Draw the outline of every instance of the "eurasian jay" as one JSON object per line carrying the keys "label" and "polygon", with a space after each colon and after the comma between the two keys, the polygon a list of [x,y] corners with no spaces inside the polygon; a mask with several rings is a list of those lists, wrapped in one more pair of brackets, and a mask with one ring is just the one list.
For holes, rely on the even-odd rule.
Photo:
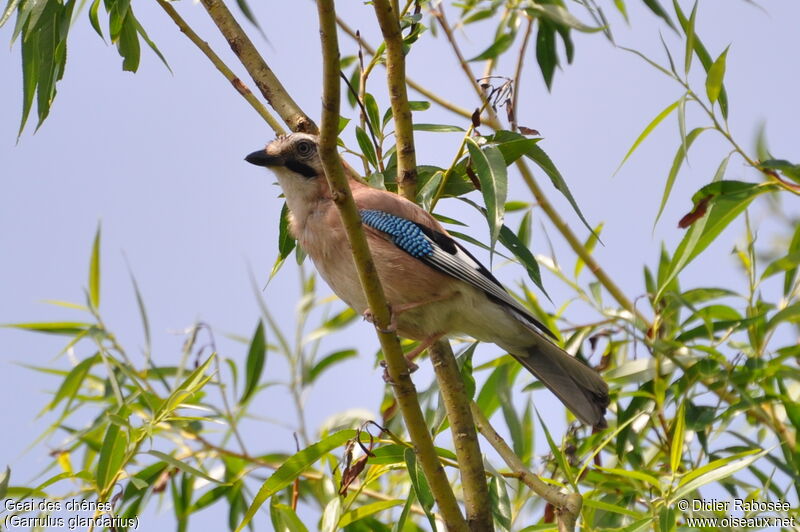
{"label": "eurasian jay", "polygon": [[[604,416],[609,400],[607,383],[596,372],[554,344],[555,335],[507,292],[498,280],[446,231],[432,215],[414,203],[398,195],[368,186],[343,162],[377,270],[393,314],[393,323],[399,336],[421,341],[424,347],[445,335],[464,334],[483,342],[495,343],[509,353],[548,388],[584,423],[597,427],[606,427]],[[295,133],[279,137],[262,149],[248,155],[245,161],[273,170],[284,193],[290,214],[290,230],[335,293],[357,312],[369,315],[368,305],[357,275],[349,244],[318,155],[318,136]]]}

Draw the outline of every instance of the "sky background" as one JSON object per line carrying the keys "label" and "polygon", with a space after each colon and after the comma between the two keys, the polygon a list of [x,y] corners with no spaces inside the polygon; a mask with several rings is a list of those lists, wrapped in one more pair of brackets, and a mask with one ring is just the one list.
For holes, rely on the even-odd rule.
{"label": "sky background", "polygon": [[[95,34],[83,12],[72,29],[66,73],[48,120],[35,135],[33,120],[17,143],[21,98],[19,43],[0,54],[0,323],[85,319],[77,312],[41,303],[49,298],[84,303],[91,243],[98,223],[102,223],[102,314],[106,323],[135,357],[145,342],[125,259],[136,277],[150,317],[155,360],[166,365],[178,361],[183,330],[199,319],[214,327],[222,354],[243,363],[247,347],[223,337],[226,333],[250,336],[260,315],[248,270],[263,287],[276,256],[278,215],[282,204],[272,176],[242,161],[275,135],[154,3],[136,3],[137,16],[172,66],[172,74],[144,47],[141,66],[135,75],[121,71],[121,57]],[[521,88],[519,122],[543,134],[541,144],[562,172],[589,222],[606,224],[595,257],[632,299],[643,295],[642,266],[654,264],[662,241],[672,250],[682,235],[676,221],[691,208],[690,195],[709,180],[729,148],[712,132],[698,139],[658,226],[652,227],[668,170],[679,143],[677,122],[672,116],[653,133],[615,177],[611,175],[637,135],[656,114],[682,94],[680,87],[633,55],[615,48],[601,36],[574,33],[576,60],[556,73],[552,93],[547,92],[530,48]],[[764,11],[741,0],[702,1],[696,31],[714,58],[730,43],[726,78],[732,134],[749,150],[759,125],[764,121],[771,150],[778,157],[798,161],[800,42],[796,29],[800,3],[785,0],[763,1]],[[37,416],[59,381],[26,368],[22,364],[69,369],[67,357],[56,357],[65,339],[0,328],[0,404],[4,404],[4,437],[0,439],[0,466],[12,465],[12,484],[32,483],[60,442],[59,435],[25,451],[54,418]],[[318,120],[321,85],[316,7],[309,1],[251,3],[270,42],[252,32],[254,41],[301,108]],[[307,396],[307,423],[313,437],[321,423],[334,413],[359,407],[375,412],[384,386],[370,356],[377,350],[371,327],[360,322],[326,342],[324,352],[347,346],[360,347],[361,356],[335,367]],[[408,58],[409,76],[465,108],[474,108],[477,103],[443,40],[427,32]],[[632,27],[627,27],[609,2],[603,2],[619,44],[636,48],[663,63],[658,31],[674,47],[677,39],[639,1],[628,1]],[[683,285],[736,285],[739,275],[730,256],[730,239],[722,239],[684,273]],[[262,294],[284,329],[291,330],[298,286],[295,268],[288,264]],[[418,133],[418,163],[448,166],[460,139],[458,134]],[[202,37],[248,82],[200,5],[182,1],[176,6]],[[293,450],[291,430],[260,421],[247,426],[245,436],[256,450]],[[360,2],[338,2],[340,14],[375,46],[380,42],[371,9]],[[286,392],[273,387],[256,397],[252,410],[293,423],[293,406]],[[475,56],[491,42],[491,27],[479,24],[462,35],[465,56]],[[443,203],[444,213],[471,221],[468,234],[487,241],[486,223],[454,201]],[[580,236],[587,236],[576,215],[540,172],[536,174],[549,197]],[[418,122],[468,125],[465,120],[435,107],[414,116]],[[557,438],[563,431],[563,412],[554,399],[541,393],[540,410],[550,413]],[[173,522],[168,505],[149,514],[143,530],[161,529]],[[557,257],[571,271],[575,258],[555,231],[547,230]],[[551,276],[544,277],[555,306],[543,301],[554,312],[571,294]],[[191,522],[194,530],[220,530],[225,516],[212,510],[209,519]],[[271,381],[285,376],[286,364],[271,354],[264,377]],[[533,253],[550,253],[536,210]],[[377,69],[369,88],[385,110],[383,70]],[[511,174],[509,198],[533,201],[515,174]],[[525,277],[522,268],[512,265],[495,269],[508,284]],[[754,176],[734,157],[726,178],[746,180]],[[566,314],[576,324],[595,315],[576,304]],[[499,63],[496,74],[513,76],[515,53]],[[432,373],[424,366],[414,379],[425,388]],[[355,43],[342,36],[342,55],[354,54]],[[0,29],[0,40],[10,41],[12,24]],[[788,212],[799,213],[794,199],[784,198]],[[753,208],[755,221],[768,205],[763,201]],[[772,238],[775,227],[764,227],[763,238]],[[569,5],[584,20],[589,20],[576,4]],[[703,76],[695,76],[697,90],[703,90]],[[730,235],[741,234],[742,223],[736,223]],[[546,453],[539,438],[535,454]],[[683,57],[683,48],[673,47],[674,56]],[[690,112],[690,126],[701,116]],[[488,349],[479,362],[497,352]],[[352,143],[352,127],[344,136]]]}

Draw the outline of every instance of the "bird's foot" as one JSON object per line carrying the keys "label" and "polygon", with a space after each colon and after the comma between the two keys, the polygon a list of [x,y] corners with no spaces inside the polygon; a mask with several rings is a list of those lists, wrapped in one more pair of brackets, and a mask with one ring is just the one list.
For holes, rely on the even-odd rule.
{"label": "bird's foot", "polygon": [[[388,363],[384,360],[380,360],[379,365],[384,369],[382,377],[385,383],[393,385],[397,383],[391,379],[388,369]],[[413,373],[419,369],[419,366],[407,357],[406,356],[407,371],[404,375],[409,375]]]}
{"label": "bird's foot", "polygon": [[375,317],[371,309],[367,308],[362,315],[364,320],[374,325],[377,330],[383,333],[388,334],[397,332],[397,313],[393,309],[389,303],[390,321],[386,328],[379,327],[375,321]]}

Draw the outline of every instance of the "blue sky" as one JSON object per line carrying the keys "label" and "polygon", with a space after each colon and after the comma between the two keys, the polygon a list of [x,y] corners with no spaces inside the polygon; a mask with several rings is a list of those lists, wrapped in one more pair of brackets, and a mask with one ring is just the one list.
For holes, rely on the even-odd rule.
{"label": "blue sky", "polygon": [[[48,120],[34,136],[32,122],[17,144],[16,134],[21,105],[19,45],[0,53],[0,125],[0,323],[80,319],[73,311],[42,304],[47,298],[83,302],[91,240],[99,222],[103,232],[103,284],[101,309],[106,323],[135,356],[143,344],[141,325],[126,266],[126,257],[144,295],[152,326],[155,358],[165,364],[177,359],[183,339],[179,332],[199,319],[212,325],[217,333],[251,334],[259,315],[248,272],[251,267],[262,286],[276,257],[277,223],[281,205],[273,177],[243,162],[243,157],[275,136],[153,2],[135,6],[139,19],[166,56],[173,75],[146,49],[138,74],[122,73],[116,50],[99,39],[82,13],[72,30],[66,74]],[[576,61],[556,73],[552,94],[547,92],[530,49],[524,74],[519,121],[543,134],[542,145],[561,170],[590,223],[605,222],[602,246],[594,254],[633,299],[643,294],[642,265],[654,263],[662,240],[672,249],[681,236],[675,223],[690,208],[690,194],[709,181],[728,148],[713,132],[698,140],[659,225],[653,231],[653,220],[679,139],[674,116],[661,125],[614,178],[612,173],[647,121],[682,94],[679,86],[632,55],[615,48],[598,35],[576,35]],[[746,148],[752,147],[757,127],[764,120],[773,154],[797,161],[800,102],[797,97],[800,39],[796,31],[800,3],[764,2],[766,13],[744,1],[702,2],[696,30],[714,58],[730,43],[726,81],[731,105],[730,130]],[[69,368],[67,357],[56,358],[64,340],[0,328],[1,403],[7,437],[0,440],[0,465],[12,464],[12,484],[29,482],[49,460],[47,452],[60,444],[58,436],[23,452],[53,418],[35,418],[58,383],[19,364]],[[253,7],[270,41],[252,36],[271,66],[307,113],[317,119],[320,94],[320,60],[315,8],[312,2],[273,2]],[[346,334],[332,338],[328,348],[360,346],[362,355],[335,368],[307,397],[307,418],[312,433],[330,414],[353,408],[376,409],[384,385],[371,357],[376,348],[370,326],[356,322]],[[443,40],[427,33],[409,57],[409,76],[466,108],[477,105]],[[673,46],[677,40],[648,12],[630,0],[631,29],[608,7],[618,42],[663,61],[658,29]],[[738,275],[730,257],[730,240],[712,247],[707,258],[687,269],[685,284],[736,284]],[[262,294],[285,328],[292,327],[298,279],[290,264]],[[422,133],[417,138],[419,163],[448,165],[458,144],[459,135]],[[237,64],[200,5],[182,1],[177,8],[233,67]],[[291,431],[261,422],[248,425],[247,437],[258,440],[264,450],[292,450]],[[368,5],[341,1],[340,14],[376,45],[378,30]],[[254,409],[292,423],[292,404],[285,392],[272,388],[255,399]],[[487,26],[471,30],[464,45],[466,57],[476,55],[491,42]],[[579,235],[587,234],[567,204],[538,173],[549,196]],[[486,226],[455,203],[444,205],[444,212],[469,219],[471,236],[486,240]],[[435,107],[415,117],[421,122],[465,124],[464,120]],[[575,258],[556,232],[547,230],[557,257],[571,270]],[[571,293],[548,275],[544,281],[557,309]],[[246,347],[223,338],[219,343],[225,355],[243,362]],[[498,275],[509,284],[525,276],[520,266],[502,266]],[[727,171],[729,179],[754,179],[735,158]],[[266,379],[280,378],[286,367],[274,356],[268,361]],[[534,253],[549,254],[545,233],[537,229],[532,246]],[[370,88],[385,109],[384,86],[378,69]],[[532,200],[512,176],[509,198]],[[575,322],[593,315],[577,305],[566,313]],[[172,521],[169,512],[162,510],[144,530]],[[496,69],[500,75],[514,75],[511,56]],[[354,43],[342,37],[342,54],[354,54]],[[218,530],[214,520],[196,524],[198,529]],[[416,378],[426,384],[431,372],[423,368]],[[787,210],[798,213],[794,198],[785,200]],[[0,31],[0,39],[10,39],[10,26]],[[557,404],[542,394],[543,406]]]}

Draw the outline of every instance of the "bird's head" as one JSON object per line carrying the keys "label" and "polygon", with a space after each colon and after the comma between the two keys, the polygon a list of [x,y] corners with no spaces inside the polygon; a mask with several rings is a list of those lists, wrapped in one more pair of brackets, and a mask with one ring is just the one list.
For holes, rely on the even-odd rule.
{"label": "bird's head", "polygon": [[302,133],[295,133],[278,137],[263,148],[246,156],[245,160],[252,164],[265,167],[274,172],[283,191],[290,210],[296,215],[300,215],[314,203],[321,198],[329,196],[329,190],[318,151],[318,136]]}

